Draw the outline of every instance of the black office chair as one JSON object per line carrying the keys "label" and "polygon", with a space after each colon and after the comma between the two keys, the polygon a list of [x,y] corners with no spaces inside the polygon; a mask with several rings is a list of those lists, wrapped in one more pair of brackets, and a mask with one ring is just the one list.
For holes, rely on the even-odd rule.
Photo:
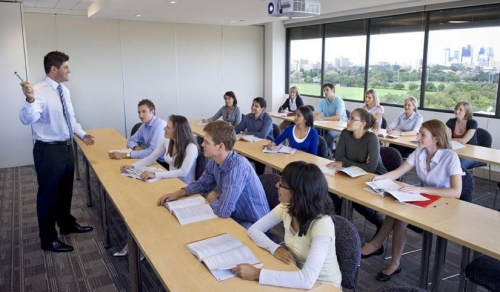
{"label": "black office chair", "polygon": [[328,149],[327,144],[324,138],[323,137],[318,135],[318,145],[317,156],[328,159],[330,159],[329,155],[328,154]]}
{"label": "black office chair", "polygon": [[198,180],[202,175],[205,170],[208,160],[203,153],[203,151],[200,151],[196,160],[195,173],[195,179]]}
{"label": "black office chair", "polygon": [[470,262],[465,268],[466,280],[478,285],[482,286],[490,291],[496,292],[500,292],[500,282],[498,278],[500,274],[500,260],[495,259],[486,255],[482,255]]}
{"label": "black office chair", "polygon": [[347,118],[349,118],[351,112],[350,111],[346,109],[345,111],[346,113]]}
{"label": "black office chair", "polygon": [[343,217],[337,215],[333,215],[332,218],[335,228],[335,246],[337,259],[342,276],[341,287],[355,291],[358,272],[361,260],[361,241],[358,233],[352,222]]}
{"label": "black office chair", "polygon": [[427,290],[425,289],[415,287],[403,286],[399,286],[397,287],[392,287],[383,289],[381,292],[427,292]]}
{"label": "black office chair", "polygon": [[386,129],[387,127],[387,120],[383,117],[382,116],[382,120],[381,127],[382,129]]}
{"label": "black office chair", "polygon": [[138,130],[142,124],[143,123],[138,123],[134,125],[131,131],[131,134],[129,135],[133,136]]}
{"label": "black office chair", "polygon": [[273,129],[272,127],[273,134],[273,138],[276,139],[281,135],[281,131],[279,127],[279,126],[274,123],[273,124]]}
{"label": "black office chair", "polygon": [[[269,206],[270,210],[274,209],[279,203],[278,190],[276,184],[281,180],[281,176],[277,174],[271,173],[263,174],[259,176],[260,181],[264,189]],[[284,228],[283,224],[278,224],[278,225],[269,230],[268,234],[270,239],[279,244],[284,241]]]}
{"label": "black office chair", "polygon": [[[477,139],[479,147],[480,146],[490,148],[492,147],[492,135],[486,130],[481,128],[477,128],[476,131]],[[491,181],[491,164],[487,164],[483,162],[475,162],[468,170],[473,173],[473,170],[480,167],[487,166],[489,167],[489,182]],[[490,185],[488,182],[488,186],[491,186]]]}

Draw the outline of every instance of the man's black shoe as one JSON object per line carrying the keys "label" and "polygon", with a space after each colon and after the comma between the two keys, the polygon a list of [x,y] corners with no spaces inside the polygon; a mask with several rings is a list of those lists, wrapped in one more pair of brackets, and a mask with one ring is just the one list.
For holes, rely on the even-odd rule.
{"label": "man's black shoe", "polygon": [[70,252],[74,250],[74,248],[73,247],[62,242],[58,240],[48,243],[42,243],[42,249],[45,250],[55,252]]}
{"label": "man's black shoe", "polygon": [[68,227],[62,228],[60,230],[60,234],[65,235],[71,233],[84,233],[89,232],[93,230],[93,227],[87,226],[80,226],[79,224],[75,223],[73,225]]}

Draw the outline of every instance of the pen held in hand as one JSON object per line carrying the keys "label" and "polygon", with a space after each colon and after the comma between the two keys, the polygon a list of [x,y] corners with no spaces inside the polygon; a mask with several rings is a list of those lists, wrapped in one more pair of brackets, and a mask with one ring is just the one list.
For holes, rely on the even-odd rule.
{"label": "pen held in hand", "polygon": [[19,78],[21,82],[25,82],[24,81],[21,76],[16,72],[18,71],[15,71],[14,74]]}

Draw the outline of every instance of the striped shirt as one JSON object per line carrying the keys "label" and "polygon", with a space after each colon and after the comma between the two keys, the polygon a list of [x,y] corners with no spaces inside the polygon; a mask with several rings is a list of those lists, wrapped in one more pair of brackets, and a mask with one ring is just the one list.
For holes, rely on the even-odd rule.
{"label": "striped shirt", "polygon": [[231,151],[220,166],[213,160],[209,161],[203,174],[198,180],[190,183],[185,189],[187,195],[212,191],[218,185],[222,191],[219,199],[212,201],[210,204],[216,215],[223,218],[230,217],[247,229],[254,223],[270,211],[266,196],[262,184],[248,160],[243,156]]}

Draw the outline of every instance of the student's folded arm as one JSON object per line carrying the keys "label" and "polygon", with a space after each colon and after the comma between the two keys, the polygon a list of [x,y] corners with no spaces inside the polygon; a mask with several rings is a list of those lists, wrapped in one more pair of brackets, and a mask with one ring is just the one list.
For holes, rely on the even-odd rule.
{"label": "student's folded arm", "polygon": [[241,195],[245,186],[244,182],[249,175],[249,170],[245,168],[241,167],[234,167],[231,171],[227,173],[223,180],[221,188],[222,192],[218,200],[212,201],[210,204],[215,214],[220,217],[225,218],[230,217],[234,211],[236,207],[236,203]]}
{"label": "student's folded arm", "polygon": [[264,119],[264,121],[263,125],[260,130],[261,131],[250,131],[246,134],[253,135],[260,138],[265,139],[272,130],[272,118],[268,115],[266,115]]}
{"label": "student's folded arm", "polygon": [[209,118],[210,121],[215,121],[219,119],[222,115],[222,112],[223,108],[220,108],[217,112],[213,117]]}
{"label": "student's folded arm", "polygon": [[[168,145],[169,141],[169,139],[165,138],[159,146],[150,154],[146,157],[132,164],[136,169],[142,167],[148,166],[152,164],[165,153],[166,149],[166,145]],[[158,173],[157,176],[158,178]]]}
{"label": "student's folded arm", "polygon": [[[198,156],[198,149],[196,145],[191,143],[187,145],[186,151],[186,155],[182,164],[180,168],[166,172],[162,172],[160,177],[163,178],[170,178],[177,177],[182,178],[187,176],[195,163]],[[159,177],[158,174],[157,177]]]}
{"label": "student's folded arm", "polygon": [[273,211],[271,211],[260,219],[255,223],[248,229],[248,233],[249,237],[253,240],[255,244],[262,248],[267,249],[265,250],[269,251],[272,255],[280,245],[271,240],[265,233],[278,224],[283,221],[276,217]]}
{"label": "student's folded arm", "polygon": [[149,144],[148,148],[141,150],[135,150],[131,152],[131,158],[142,158],[146,157],[152,153],[161,143],[161,142],[164,138],[164,127],[161,123],[157,125],[156,125],[153,131],[151,140]]}
{"label": "student's folded arm", "polygon": [[212,160],[207,163],[205,170],[199,179],[188,184],[184,189],[187,195],[197,194],[198,193],[207,193],[211,191],[215,188],[216,184],[215,178],[213,172],[213,170],[215,162]]}
{"label": "student's folded arm", "polygon": [[279,271],[264,269],[261,270],[259,281],[260,284],[303,289],[311,289],[316,282],[327,255],[332,238],[325,235],[318,235],[313,238],[307,258],[301,270],[297,271]]}

